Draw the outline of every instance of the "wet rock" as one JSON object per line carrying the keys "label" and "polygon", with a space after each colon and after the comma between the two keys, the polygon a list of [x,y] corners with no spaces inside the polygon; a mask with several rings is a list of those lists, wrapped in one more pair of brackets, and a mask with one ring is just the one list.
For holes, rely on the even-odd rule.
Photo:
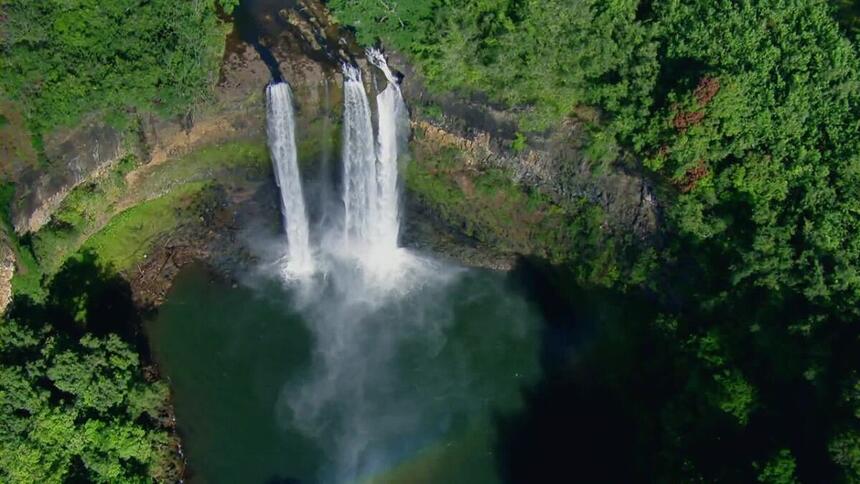
{"label": "wet rock", "polygon": [[228,40],[228,45],[222,65],[220,78],[216,92],[217,100],[223,103],[232,103],[241,102],[256,94],[260,94],[270,79],[270,72],[265,63],[252,45],[235,39]]}

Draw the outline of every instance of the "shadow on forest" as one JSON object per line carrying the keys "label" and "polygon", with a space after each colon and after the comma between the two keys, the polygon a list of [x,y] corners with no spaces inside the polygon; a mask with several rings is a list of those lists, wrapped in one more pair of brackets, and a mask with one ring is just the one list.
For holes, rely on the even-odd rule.
{"label": "shadow on forest", "polygon": [[[817,390],[800,377],[780,379],[762,355],[745,355],[741,361],[757,390],[757,401],[745,426],[719,407],[719,396],[713,393],[714,374],[675,336],[660,327],[658,302],[643,294],[625,294],[603,289],[585,289],[572,283],[573,278],[541,262],[522,259],[511,276],[538,306],[546,323],[541,335],[542,380],[523,391],[525,406],[518,414],[496,416],[498,435],[496,453],[499,472],[505,482],[557,482],[560,478],[585,482],[681,482],[696,474],[707,481],[753,482],[757,479],[756,462],[765,462],[780,448],[789,448],[797,460],[797,476],[808,482],[831,482],[835,471],[825,449],[834,422],[836,394]],[[774,358],[796,358],[799,350],[774,350]],[[746,314],[736,307],[736,313],[721,315],[727,320],[745,321]],[[754,311],[757,304],[750,301],[748,311]]]}
{"label": "shadow on forest", "polygon": [[130,284],[111,267],[101,262],[94,251],[86,251],[67,260],[55,276],[47,282],[44,302],[37,302],[26,296],[16,296],[9,308],[7,317],[20,321],[47,322],[62,332],[79,338],[87,334],[102,336],[113,333],[134,346],[146,359],[149,355],[147,342],[141,330],[141,315],[135,305]]}

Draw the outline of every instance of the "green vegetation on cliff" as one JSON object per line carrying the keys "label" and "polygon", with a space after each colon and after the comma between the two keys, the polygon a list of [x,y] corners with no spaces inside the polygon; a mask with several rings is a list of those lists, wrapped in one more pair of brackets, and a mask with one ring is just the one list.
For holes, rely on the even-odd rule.
{"label": "green vegetation on cliff", "polygon": [[[206,94],[216,78],[224,41],[225,31],[216,15],[216,0],[185,1],[159,0],[132,3],[122,0],[31,1],[27,0],[4,0],[0,5],[0,88],[5,94],[23,102],[30,127],[38,135],[57,126],[73,124],[85,113],[103,110],[114,116],[121,116],[130,109],[167,114],[184,113],[189,106]],[[231,11],[236,2],[217,0]]]}
{"label": "green vegetation on cliff", "polygon": [[122,272],[142,258],[156,237],[169,231],[185,221],[197,218],[190,201],[203,195],[204,188],[212,183],[217,174],[231,171],[237,173],[239,179],[249,175],[260,177],[270,169],[268,153],[264,144],[257,142],[237,141],[200,149],[167,163],[139,167],[133,155],[122,159],[103,174],[71,191],[44,227],[27,237],[27,244],[19,251],[33,261],[26,270],[16,273],[13,283],[14,292],[40,299],[43,295],[41,280],[52,276],[68,258],[83,248],[94,248],[104,261]]}
{"label": "green vegetation on cliff", "polygon": [[[418,202],[430,208],[437,217],[458,228],[465,235],[481,241],[504,253],[527,254],[542,257],[554,263],[572,266],[580,280],[608,286],[618,283],[642,283],[640,270],[633,270],[628,274],[622,274],[622,267],[632,264],[620,243],[603,232],[604,214],[600,208],[581,198],[578,203],[561,206],[537,190],[525,191],[499,168],[480,171],[468,168],[463,154],[453,147],[439,147],[423,141],[424,133],[418,128],[414,134],[416,142],[412,144],[415,160],[407,165],[405,177],[410,196],[416,197]],[[634,258],[647,262],[648,258],[643,254],[635,254]],[[621,281],[622,276],[629,276],[631,280]]]}
{"label": "green vegetation on cliff", "polygon": [[[485,0],[398,3],[369,0],[331,0],[336,18],[354,27],[363,43],[379,39],[411,57],[433,91],[481,92],[520,111],[520,130],[528,133],[552,128],[582,105],[597,108],[601,114],[590,126],[607,146],[617,145],[642,161],[641,171],[656,181],[664,212],[664,244],[653,267],[645,280],[658,315],[643,324],[669,339],[678,359],[654,360],[667,366],[653,373],[679,375],[678,386],[648,413],[637,416],[626,433],[644,440],[629,453],[653,456],[638,473],[667,481],[793,482],[797,480],[860,481],[860,425],[857,393],[860,347],[860,64],[857,45],[846,35],[857,21],[851,3],[816,0],[577,1]],[[475,220],[485,211],[457,206],[463,193],[440,186],[440,179],[413,173],[412,189]],[[588,237],[554,238],[546,253],[573,251],[588,246]],[[620,266],[621,278],[586,279],[620,288],[632,269]],[[482,224],[504,233],[505,222],[498,212]],[[662,441],[643,437],[654,421],[659,422]],[[573,258],[575,269],[587,262]],[[493,188],[504,191],[505,179]],[[729,449],[729,441],[745,445]]]}
{"label": "green vegetation on cliff", "polygon": [[0,481],[12,483],[107,482],[175,482],[182,478],[174,442],[167,387],[144,358],[146,346],[128,283],[117,273],[144,256],[155,239],[195,216],[192,202],[203,196],[216,169],[261,170],[259,160],[267,161],[265,148],[242,142],[190,155],[175,164],[147,167],[145,176],[131,176],[142,169],[130,155],[71,192],[45,228],[20,240],[14,233],[7,213],[15,189],[10,181],[22,168],[33,168],[38,153],[44,160],[43,136],[95,115],[121,127],[132,113],[180,116],[207,97],[217,78],[227,27],[217,15],[231,12],[238,0],[169,1],[75,0],[0,0],[0,156],[0,202],[2,221],[0,243],[10,243],[16,254],[17,268],[13,282],[14,300],[0,321]]}

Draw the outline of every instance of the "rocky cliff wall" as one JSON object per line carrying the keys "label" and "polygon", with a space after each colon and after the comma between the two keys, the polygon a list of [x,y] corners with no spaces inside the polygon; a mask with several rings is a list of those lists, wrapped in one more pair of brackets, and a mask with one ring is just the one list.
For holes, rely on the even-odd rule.
{"label": "rocky cliff wall", "polygon": [[[536,189],[548,195],[561,206],[573,204],[583,198],[601,207],[606,215],[607,230],[614,233],[634,233],[640,240],[652,239],[658,232],[660,210],[651,185],[638,169],[638,163],[628,155],[620,153],[615,160],[596,162],[587,158],[586,149],[589,139],[587,120],[572,115],[559,126],[544,133],[532,133],[518,142],[517,113],[513,110],[503,109],[485,100],[451,93],[436,94],[427,89],[420,75],[402,55],[389,52],[390,64],[404,73],[403,92],[412,110],[412,125],[424,134],[413,142],[435,147],[450,146],[462,152],[471,168],[478,171],[490,168],[502,169],[516,182],[528,190]],[[438,107],[431,116],[418,106]]]}

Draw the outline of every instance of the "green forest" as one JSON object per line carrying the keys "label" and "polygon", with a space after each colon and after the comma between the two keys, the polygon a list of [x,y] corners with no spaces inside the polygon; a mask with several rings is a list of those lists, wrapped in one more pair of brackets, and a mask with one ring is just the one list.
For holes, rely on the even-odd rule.
{"label": "green forest", "polygon": [[137,330],[138,321],[127,282],[99,263],[96,255],[90,252],[68,261],[47,287],[48,293],[43,303],[20,298],[9,308],[0,331],[0,389],[0,443],[0,467],[5,482],[141,482],[153,478],[159,481],[170,481],[175,449],[165,424],[169,424],[166,385],[156,379],[156,374],[143,366],[140,354],[145,345]]}
{"label": "green forest", "polygon": [[[582,357],[581,366],[606,376],[598,383],[573,371],[554,374],[552,398],[538,403],[550,414],[569,412],[569,420],[519,422],[523,442],[543,443],[547,454],[510,471],[515,482],[542,481],[575,464],[593,482],[860,482],[860,4],[845,0],[331,0],[325,4],[362,45],[381,45],[407,56],[432,92],[483,96],[518,114],[518,143],[551,131],[586,107],[599,113],[588,124],[592,152],[630,154],[640,174],[654,184],[662,208],[661,235],[648,246],[622,234],[594,249],[587,220],[552,229],[572,232],[551,238],[564,270],[576,273],[576,284],[560,283],[554,293],[593,291],[630,306],[613,342],[639,358],[614,360],[596,348]],[[0,325],[0,482],[164,482],[175,478],[176,466],[167,387],[152,364],[127,282],[94,251],[79,251],[56,260],[51,275],[36,271],[39,288],[18,292]],[[217,79],[235,0],[0,0],[0,98],[20,105],[35,152],[41,153],[44,134],[97,114],[118,126],[131,126],[140,113],[177,117],[207,100]],[[10,181],[3,180],[3,228],[23,257],[33,257],[32,242],[15,238],[8,215]],[[589,421],[589,413],[606,401],[620,404],[613,426]],[[558,432],[566,432],[584,442],[565,448]],[[575,435],[580,426],[592,439]]]}
{"label": "green forest", "polygon": [[[599,109],[592,142],[634,154],[665,200],[666,241],[659,248],[645,287],[628,291],[649,293],[659,308],[653,319],[636,323],[660,342],[662,354],[630,371],[674,373],[668,400],[654,402],[650,390],[618,387],[624,379],[598,389],[640,399],[644,408],[630,419],[634,476],[650,475],[657,482],[860,482],[860,207],[860,64],[856,8],[851,3],[801,0],[611,1],[504,0],[403,2],[367,0],[333,0],[329,3],[339,21],[352,26],[363,44],[379,42],[409,55],[432,90],[483,94],[520,112],[520,130],[525,134],[547,131],[582,105]],[[591,280],[593,284],[617,286],[619,281]],[[638,266],[630,259],[622,273]]]}

